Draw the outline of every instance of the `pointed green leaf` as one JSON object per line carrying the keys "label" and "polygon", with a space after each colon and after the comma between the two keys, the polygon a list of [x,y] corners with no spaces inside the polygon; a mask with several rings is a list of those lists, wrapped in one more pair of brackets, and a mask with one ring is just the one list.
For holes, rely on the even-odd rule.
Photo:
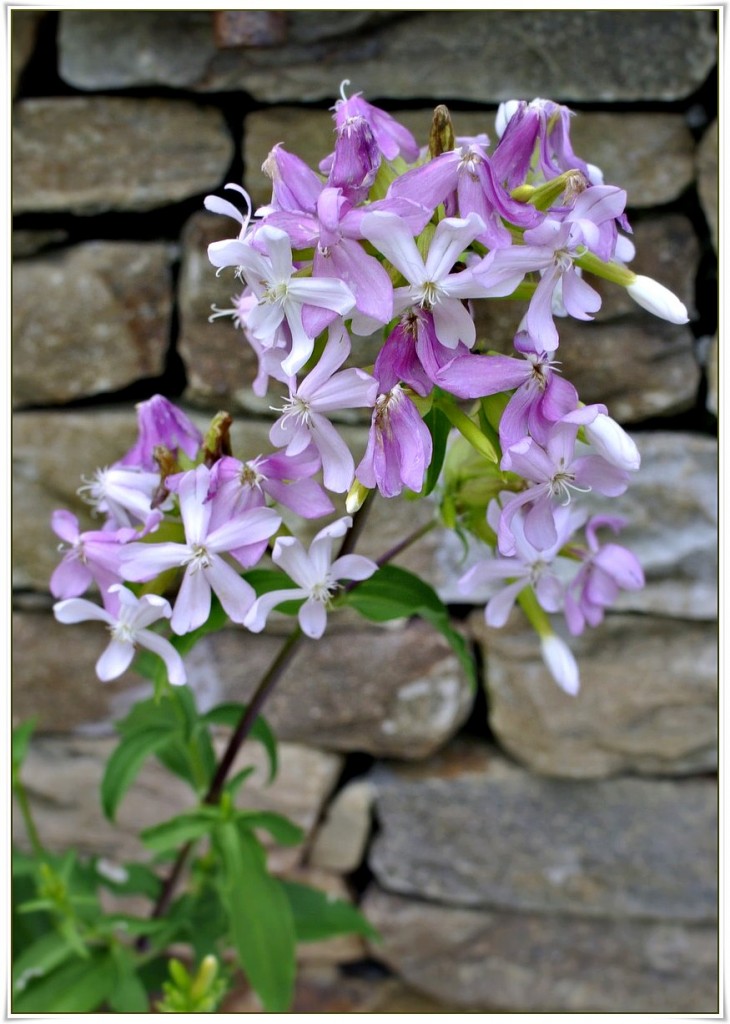
{"label": "pointed green leaf", "polygon": [[378,933],[355,906],[343,900],[334,898],[329,894],[306,885],[289,881],[280,881],[282,888],[289,902],[292,912],[298,942],[313,942],[344,934],[357,934],[369,939],[378,941],[379,937]]}
{"label": "pointed green leaf", "polygon": [[447,442],[451,427],[449,420],[437,405],[432,405],[431,409],[426,413],[423,419],[431,434],[433,451],[432,458],[427,471],[420,496],[426,496],[432,492],[437,484],[444,460]]}
{"label": "pointed green leaf", "polygon": [[17,958],[12,967],[12,992],[14,996],[19,994],[26,989],[33,979],[43,977],[51,972],[62,963],[76,955],[71,945],[55,930],[38,939],[29,946],[24,949],[22,954]]}
{"label": "pointed green leaf", "polygon": [[280,885],[267,871],[264,852],[252,834],[231,821],[220,824],[215,833],[223,864],[221,895],[228,914],[233,941],[244,973],[268,1012],[287,1012],[291,1003],[296,970],[295,953],[296,938],[290,905]]}
{"label": "pointed green leaf", "polygon": [[145,759],[165,745],[173,735],[169,726],[152,727],[124,736],[107,763],[101,785],[101,800],[103,812],[109,820],[113,820],[120,802],[137,775]]}
{"label": "pointed green leaf", "polygon": [[33,982],[12,1001],[12,1013],[17,1014],[40,1013],[87,1013],[100,1009],[114,987],[116,976],[114,961],[108,951],[96,951],[90,959],[84,960],[77,959],[63,964],[51,973]]}
{"label": "pointed green leaf", "polygon": [[139,836],[146,846],[157,853],[161,853],[181,846],[188,842],[197,840],[210,832],[220,818],[220,810],[216,807],[202,807],[193,811],[183,813],[163,822],[142,831]]}
{"label": "pointed green leaf", "polygon": [[452,626],[448,610],[432,587],[413,573],[394,565],[385,565],[369,578],[360,583],[346,594],[343,602],[353,607],[367,619],[381,623],[396,618],[418,616],[431,623],[448,641],[461,663],[472,685],[476,685],[476,671],[472,655],[463,636]]}
{"label": "pointed green leaf", "polygon": [[262,829],[268,832],[278,844],[288,846],[299,845],[304,839],[304,831],[288,819],[274,812],[266,811],[241,811],[236,814],[236,820],[243,826],[250,829]]}

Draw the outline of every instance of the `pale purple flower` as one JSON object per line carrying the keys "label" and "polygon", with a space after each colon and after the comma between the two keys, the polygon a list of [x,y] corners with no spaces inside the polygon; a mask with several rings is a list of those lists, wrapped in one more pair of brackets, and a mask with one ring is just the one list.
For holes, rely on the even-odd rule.
{"label": "pale purple flower", "polygon": [[624,524],[620,518],[608,516],[593,516],[586,526],[587,551],[582,552],[584,561],[568,588],[565,598],[565,616],[570,632],[574,635],[581,634],[586,624],[595,628],[604,618],[605,609],[614,603],[621,590],[638,591],[644,586],[644,575],[640,563],[634,554],[622,546],[614,543],[601,544],[597,536],[597,529],[607,527],[617,534]]}
{"label": "pale purple flower", "polygon": [[294,588],[265,593],[256,599],[243,624],[253,632],[260,632],[264,627],[268,616],[275,606],[287,601],[305,599],[298,612],[299,623],[306,636],[317,639],[323,635],[326,625],[328,607],[342,579],[359,581],[369,578],[378,568],[375,562],[360,555],[348,554],[332,560],[332,548],[334,540],[343,537],[352,524],[351,517],[345,516],[319,531],[311,543],[307,553],[299,540],[292,537],[278,537],[275,543],[272,560],[298,585]]}
{"label": "pale purple flower", "polygon": [[77,597],[84,593],[92,583],[96,583],[106,606],[109,588],[122,580],[119,570],[121,546],[140,535],[134,528],[122,528],[118,530],[80,531],[77,517],[68,510],[55,510],[52,515],[51,524],[53,530],[64,543],[59,547],[63,552],[63,558],[52,574],[50,581],[50,593],[57,598]]}
{"label": "pale purple flower", "polygon": [[[142,522],[148,530],[162,519],[161,511],[152,505],[161,483],[160,473],[127,466],[115,465],[97,469],[91,479],[83,478],[83,486],[78,489],[78,495],[98,512],[105,514],[111,527],[132,527]],[[169,507],[166,502],[161,509]]]}
{"label": "pale purple flower", "polygon": [[236,266],[257,298],[257,304],[251,309],[246,322],[246,330],[265,346],[275,345],[279,328],[285,321],[291,333],[291,351],[282,362],[283,370],[290,375],[297,373],[308,360],[313,350],[315,337],[337,316],[347,314],[355,304],[355,298],[348,286],[340,280],[297,276],[292,261],[292,246],[288,235],[280,229],[264,225],[255,232],[256,245],[265,250],[266,256],[246,242],[235,240],[213,243],[208,248],[209,258],[215,267]]}
{"label": "pale purple flower", "polygon": [[629,472],[635,472],[640,468],[641,460],[639,451],[634,441],[620,425],[606,414],[599,413],[592,422],[584,425],[584,432],[587,440],[595,452],[614,465]]}
{"label": "pale purple flower", "polygon": [[590,422],[600,412],[605,412],[605,406],[593,406],[576,410],[551,427],[544,445],[529,437],[523,438],[504,453],[500,468],[516,473],[529,482],[529,487],[506,500],[499,523],[498,536],[499,551],[505,556],[515,553],[515,541],[511,529],[511,520],[520,508],[525,508],[524,533],[529,542],[540,550],[548,548],[558,540],[554,512],[557,504],[569,505],[573,492],[595,491],[606,496],[618,496],[626,490],[629,478],[627,472],[611,464],[599,455],[576,453],[576,440],[579,427]]}
{"label": "pale purple flower", "polygon": [[[344,86],[350,84],[347,79],[341,85],[341,99],[336,102],[333,109],[336,127],[340,129],[352,118],[361,117],[368,123],[377,146],[384,157],[390,161],[401,155],[408,164],[415,161],[420,153],[416,139],[408,129],[385,111],[371,104],[362,98],[362,93],[357,93],[348,98],[344,93]],[[322,170],[328,171],[327,161],[323,161]]]}
{"label": "pale purple flower", "polygon": [[[523,512],[516,514],[510,523],[516,551],[512,557],[496,556],[478,562],[459,581],[459,590],[468,595],[486,584],[507,581],[507,585],[492,595],[485,606],[485,621],[490,627],[499,628],[504,626],[519,594],[529,586],[533,589],[538,602],[545,611],[553,613],[562,609],[564,597],[564,585],[553,566],[558,553],[586,517],[565,506],[555,509],[556,540],[550,547],[539,550],[525,538]],[[495,530],[498,526],[499,507],[496,501],[490,504],[488,520]]]}
{"label": "pale purple flower", "polygon": [[219,459],[211,469],[211,491],[209,497],[215,497],[217,519],[234,517],[242,509],[264,506],[266,495],[304,518],[319,518],[334,512],[334,507],[321,485],[311,478],[321,467],[321,459],[315,446],[311,444],[295,456],[280,452],[260,456],[244,462],[229,456]]}
{"label": "pale purple flower", "polygon": [[505,222],[525,228],[536,226],[544,216],[532,206],[514,200],[498,181],[483,146],[475,140],[436,157],[396,178],[390,187],[388,197],[410,198],[432,209],[443,203],[446,215],[465,218],[471,213],[477,214],[483,222],[483,228],[475,238],[490,248],[509,246],[512,242],[512,236]]}
{"label": "pale purple flower", "polygon": [[401,493],[404,485],[416,493],[421,490],[425,473],[432,459],[432,443],[431,436],[414,404],[400,385],[396,385],[388,392],[378,396],[373,415],[366,452],[356,470],[356,477],[367,489],[377,487],[384,497],[394,497]]}
{"label": "pale purple flower", "polygon": [[157,463],[154,457],[154,449],[159,445],[164,446],[175,456],[180,449],[189,459],[194,460],[196,456],[203,439],[201,433],[184,412],[162,395],[155,395],[151,398],[136,405],[139,433],[137,442],[133,447],[116,465],[121,466],[134,466],[151,471],[157,470]]}
{"label": "pale purple flower", "polygon": [[141,582],[153,579],[161,573],[174,568],[184,568],[184,575],[175,603],[171,624],[174,632],[181,635],[197,628],[207,620],[210,610],[212,591],[216,594],[228,616],[236,623],[242,622],[255,597],[253,589],[221,555],[270,538],[280,526],[281,518],[273,509],[255,508],[242,511],[237,517],[210,529],[215,502],[207,500],[210,489],[210,470],[203,464],[183,474],[177,489],[181,517],[185,532],[185,543],[165,542],[156,544],[136,543],[128,545],[124,552],[121,573],[125,579]]}
{"label": "pale purple flower", "polygon": [[330,331],[329,337],[319,361],[312,371],[298,384],[293,378],[290,382],[290,393],[284,407],[283,414],[273,425],[270,432],[271,443],[278,447],[286,447],[286,453],[292,457],[305,450],[309,444],[314,444],[321,456],[324,486],[334,492],[346,492],[352,483],[354,471],[354,460],[347,445],[327,416],[334,411],[374,406],[379,385],[374,378],[358,368],[338,370],[350,353],[350,341],[344,325]]}
{"label": "pale purple flower", "polygon": [[[432,311],[436,335],[443,345],[453,349],[461,342],[471,349],[477,336],[473,318],[460,300],[506,294],[513,290],[511,283],[504,289],[501,283],[495,287],[483,266],[478,278],[473,267],[452,274],[453,268],[464,251],[483,229],[484,223],[478,215],[472,213],[466,218],[444,218],[437,226],[425,261],[406,223],[397,215],[381,211],[363,216],[361,228],[363,234],[409,282],[407,286],[395,288],[393,310],[395,316],[410,306],[419,306]],[[353,328],[357,334],[368,334],[370,325],[353,316]]]}
{"label": "pale purple flower", "polygon": [[60,623],[71,624],[92,620],[104,622],[111,632],[111,641],[96,663],[96,673],[101,681],[106,682],[115,679],[124,673],[131,663],[137,647],[144,647],[164,660],[170,684],[181,685],[186,682],[186,674],[181,655],[168,640],[148,628],[153,622],[171,617],[170,603],[160,596],[148,594],[138,598],[126,587],[117,584],[112,588],[118,601],[116,614],[83,598],[71,598],[56,603],[53,608],[54,616]]}

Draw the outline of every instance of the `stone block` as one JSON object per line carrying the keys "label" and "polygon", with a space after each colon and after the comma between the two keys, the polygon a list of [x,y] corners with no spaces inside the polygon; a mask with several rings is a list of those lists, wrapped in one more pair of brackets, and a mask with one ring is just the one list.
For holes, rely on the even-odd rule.
{"label": "stone block", "polygon": [[88,242],[48,256],[21,261],[15,267],[13,277],[13,393],[15,406],[56,404],[116,391],[137,381],[162,374],[170,337],[172,306],[171,264],[173,255],[169,247],[159,243]]}
{"label": "stone block", "polygon": [[717,933],[714,927],[674,922],[583,918],[562,914],[539,914],[502,909],[470,910],[401,897],[371,885],[364,898],[364,912],[381,933],[384,941],[371,951],[425,998],[448,1001],[455,1012],[514,1013],[541,1015],[546,1013],[633,1014],[717,1013],[718,1004]]}
{"label": "stone block", "polygon": [[470,621],[482,647],[490,729],[501,746],[533,772],[563,778],[594,778],[626,772],[660,776],[711,772],[717,768],[717,632],[714,624],[647,616],[609,615],[599,627],[569,641],[580,667],[581,689],[577,697],[569,697],[555,685],[542,662],[536,635],[518,614],[505,630],[489,630],[479,612]]}
{"label": "stone block", "polygon": [[220,187],[233,154],[233,143],[220,110],[176,99],[67,96],[55,98],[36,98],[20,101],[14,110],[12,154],[13,210],[15,214],[34,212],[69,212],[84,215],[116,210],[145,211],[175,203]]}
{"label": "stone block", "polygon": [[381,765],[369,775],[377,790],[375,808],[380,827],[368,859],[379,885],[392,893],[461,908],[575,915],[581,918],[623,920],[628,918],[697,924],[715,923],[717,916],[717,785],[711,778],[673,780],[626,778],[592,781],[574,781],[540,778],[495,757],[480,768],[453,771],[446,756],[428,772],[426,765],[415,777]]}

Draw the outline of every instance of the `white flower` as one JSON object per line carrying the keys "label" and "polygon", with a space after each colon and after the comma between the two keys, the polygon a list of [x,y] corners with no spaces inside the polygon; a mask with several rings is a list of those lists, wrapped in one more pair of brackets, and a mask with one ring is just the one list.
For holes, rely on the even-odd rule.
{"label": "white flower", "polygon": [[346,515],[318,532],[313,540],[307,553],[300,542],[292,537],[281,537],[276,540],[272,558],[299,587],[266,593],[257,599],[244,620],[244,625],[253,632],[260,632],[264,628],[268,615],[275,606],[289,600],[306,599],[298,612],[299,623],[305,635],[316,639],[322,636],[326,627],[327,607],[338,586],[338,580],[363,580],[369,578],[378,568],[375,562],[360,555],[345,555],[332,562],[332,544],[335,539],[343,536],[352,524],[352,518]]}
{"label": "white flower", "polygon": [[157,595],[145,595],[138,599],[131,591],[117,583],[108,589],[119,600],[116,615],[109,610],[82,598],[72,598],[58,602],[53,607],[54,616],[60,623],[73,624],[90,620],[97,620],[106,623],[111,633],[111,641],[98,660],[96,666],[96,673],[101,681],[106,682],[121,676],[131,663],[137,646],[145,647],[162,658],[167,668],[169,681],[174,685],[183,685],[186,681],[186,674],[180,654],[168,640],[146,628],[161,618],[170,618],[172,612],[168,601]]}

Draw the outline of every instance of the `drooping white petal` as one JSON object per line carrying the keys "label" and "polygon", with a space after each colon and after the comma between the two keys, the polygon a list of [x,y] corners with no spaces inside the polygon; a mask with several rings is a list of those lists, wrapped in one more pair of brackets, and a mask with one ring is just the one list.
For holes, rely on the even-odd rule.
{"label": "drooping white petal", "polygon": [[182,658],[179,653],[167,639],[147,630],[143,630],[138,634],[137,639],[138,644],[148,649],[163,659],[167,669],[169,683],[173,685],[184,685],[187,680],[186,672]]}
{"label": "drooping white petal", "polygon": [[412,284],[421,284],[425,278],[425,265],[409,229],[401,218],[394,214],[379,211],[365,215],[362,220],[361,229],[363,236],[375,246],[403,275]]}
{"label": "drooping white petal", "polygon": [[64,624],[73,624],[90,620],[98,620],[113,625],[116,620],[107,610],[86,599],[74,597],[58,602],[53,606],[53,612],[57,621]]}
{"label": "drooping white petal", "polygon": [[218,555],[212,554],[210,565],[203,571],[209,584],[215,593],[224,609],[233,622],[241,624],[255,599],[255,592],[249,583],[242,578],[233,568]]}
{"label": "drooping white petal", "polygon": [[309,598],[302,606],[299,610],[298,615],[299,622],[304,634],[312,639],[319,639],[323,634],[326,628],[327,614],[326,608],[322,602],[311,598]]}
{"label": "drooping white petal", "polygon": [[97,661],[95,668],[98,677],[103,683],[112,680],[124,673],[131,663],[135,652],[133,642],[116,639],[112,640]]}
{"label": "drooping white petal", "polygon": [[575,696],[579,692],[580,684],[578,666],[572,653],[565,642],[555,634],[549,634],[541,638],[541,651],[544,663],[557,683],[568,695]]}
{"label": "drooping white petal", "polygon": [[250,631],[258,633],[264,629],[268,616],[275,606],[288,601],[308,597],[308,592],[302,589],[288,589],[274,591],[261,595],[254,603],[245,617],[243,624]]}

